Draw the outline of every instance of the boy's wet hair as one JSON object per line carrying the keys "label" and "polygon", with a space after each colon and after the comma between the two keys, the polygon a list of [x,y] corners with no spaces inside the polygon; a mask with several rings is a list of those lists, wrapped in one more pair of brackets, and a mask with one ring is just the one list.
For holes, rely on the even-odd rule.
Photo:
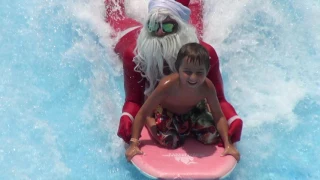
{"label": "boy's wet hair", "polygon": [[188,63],[196,63],[200,65],[204,64],[205,66],[206,71],[208,72],[210,65],[209,54],[208,52],[201,44],[197,43],[188,43],[184,45],[183,45],[179,51],[177,57],[177,59],[175,63],[175,67],[178,72],[184,58],[187,57],[188,59]]}

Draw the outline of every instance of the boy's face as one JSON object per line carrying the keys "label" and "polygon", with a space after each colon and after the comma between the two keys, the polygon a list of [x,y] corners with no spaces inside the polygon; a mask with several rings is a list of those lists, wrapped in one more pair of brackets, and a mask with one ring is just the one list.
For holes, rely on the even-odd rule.
{"label": "boy's face", "polygon": [[179,70],[180,82],[183,84],[189,86],[187,87],[195,88],[200,86],[205,80],[208,72],[207,71],[204,63],[200,64],[199,63],[198,61],[190,61],[187,56],[182,61]]}

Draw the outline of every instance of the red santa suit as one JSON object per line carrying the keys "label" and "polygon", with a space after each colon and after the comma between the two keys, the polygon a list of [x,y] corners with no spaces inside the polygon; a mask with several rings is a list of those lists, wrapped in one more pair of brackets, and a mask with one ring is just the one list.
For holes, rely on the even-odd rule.
{"label": "red santa suit", "polygon": [[[112,7],[113,0],[106,0],[107,14],[106,21],[118,32],[125,32],[118,42],[115,47],[115,51],[123,61],[124,82],[125,94],[125,102],[123,106],[122,113],[120,120],[118,132],[118,136],[128,143],[130,140],[132,122],[138,111],[144,102],[145,79],[141,75],[140,73],[135,71],[134,69],[136,65],[133,61],[134,57],[135,57],[134,50],[137,44],[137,38],[142,27],[142,25],[136,21],[125,16],[124,5],[124,0],[119,0],[120,8],[115,11]],[[208,51],[210,55],[210,60],[211,68],[207,76],[213,83],[216,89],[221,108],[229,124],[229,130],[228,132],[232,142],[236,142],[240,140],[242,128],[242,121],[231,104],[225,99],[222,79],[219,66],[219,59],[215,50],[212,46],[200,40],[200,42]],[[199,21],[199,16],[202,16],[202,7],[198,4],[189,4],[189,0],[176,0],[185,6],[191,8],[191,17],[190,22],[197,28],[199,37],[202,35],[202,21]]]}

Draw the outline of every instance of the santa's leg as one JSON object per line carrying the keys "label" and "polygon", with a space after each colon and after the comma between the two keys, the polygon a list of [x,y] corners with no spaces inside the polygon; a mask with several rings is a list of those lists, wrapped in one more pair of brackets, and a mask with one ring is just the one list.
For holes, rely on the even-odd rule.
{"label": "santa's leg", "polygon": [[[200,39],[202,39],[203,33],[203,1],[201,0],[195,0],[191,2],[188,6],[189,7],[191,11],[191,15],[190,22],[197,30],[197,34]],[[180,0],[182,1],[184,0]]]}
{"label": "santa's leg", "polygon": [[124,0],[105,0],[106,12],[106,22],[110,24],[113,29],[117,32],[120,32],[132,27],[138,26],[142,25],[140,23],[133,19],[126,16],[124,2]]}

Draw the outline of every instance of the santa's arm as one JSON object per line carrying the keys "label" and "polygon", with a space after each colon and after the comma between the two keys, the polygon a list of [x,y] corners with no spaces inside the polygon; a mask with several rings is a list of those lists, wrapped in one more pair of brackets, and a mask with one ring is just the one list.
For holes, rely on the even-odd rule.
{"label": "santa's arm", "polygon": [[125,142],[129,143],[131,136],[132,123],[144,100],[144,90],[145,82],[142,78],[139,72],[134,71],[135,63],[132,61],[134,56],[133,51],[134,46],[131,48],[127,46],[126,50],[122,53],[120,55],[123,60],[124,83],[125,93],[125,102],[123,107],[119,125],[118,132],[118,136],[122,138]]}
{"label": "santa's arm", "polygon": [[208,44],[201,42],[202,45],[208,50],[210,57],[210,63],[211,65],[210,70],[207,77],[212,81],[216,89],[218,100],[219,98],[220,105],[223,112],[228,122],[229,128],[229,135],[231,139],[232,142],[235,142],[240,141],[242,129],[242,121],[231,104],[226,100],[224,94],[222,77],[220,72],[219,65],[219,60],[217,55],[216,52],[213,47]]}
{"label": "santa's arm", "polygon": [[125,104],[123,108],[126,112],[130,111],[131,114],[134,118],[138,110],[136,110],[137,108],[132,109],[136,109],[132,111],[130,107],[126,107],[129,105],[127,104],[132,104],[132,106],[134,106],[138,107],[139,110],[144,101],[144,99],[145,79],[143,79],[140,73],[141,72],[137,72],[134,70],[136,65],[133,61],[134,54],[133,53],[133,49],[131,52],[130,48],[124,53],[123,60],[124,81],[125,95]]}

